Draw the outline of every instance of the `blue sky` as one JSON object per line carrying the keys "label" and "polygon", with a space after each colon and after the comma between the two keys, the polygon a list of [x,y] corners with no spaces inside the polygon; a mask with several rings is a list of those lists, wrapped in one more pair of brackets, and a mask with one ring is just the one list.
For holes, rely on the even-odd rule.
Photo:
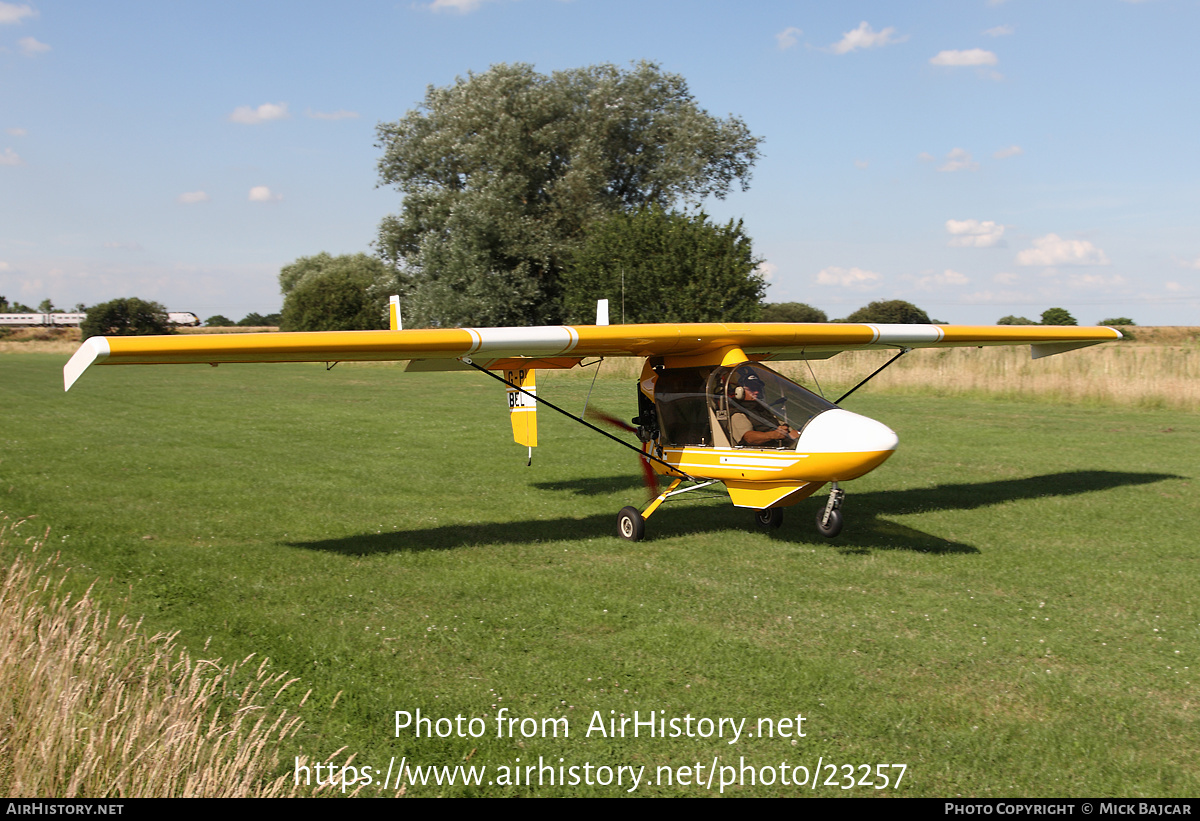
{"label": "blue sky", "polygon": [[381,218],[399,207],[399,192],[377,186],[375,127],[418,106],[426,89],[502,62],[528,62],[544,72],[596,63],[650,60],[686,78],[698,103],[716,116],[739,115],[764,142],[749,190],[704,205],[716,219],[742,219],[770,278],[769,300],[809,302],[837,318],[874,299],[908,298],[945,322],[978,323],[1065,306],[1083,323],[1129,315],[1141,324],[1200,324],[1200,110],[1197,0],[952,0],[920,2],[672,2],[649,0],[443,0],[431,2],[72,2],[0,0],[0,294],[32,305],[49,296],[59,308],[135,295],[204,316],[278,310],[277,270],[302,255],[368,252]]}

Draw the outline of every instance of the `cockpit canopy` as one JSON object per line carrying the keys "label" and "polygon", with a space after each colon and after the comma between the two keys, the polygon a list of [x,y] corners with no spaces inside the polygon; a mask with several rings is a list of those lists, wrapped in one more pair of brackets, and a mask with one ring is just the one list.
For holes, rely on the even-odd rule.
{"label": "cockpit canopy", "polygon": [[[838,407],[763,365],[749,362],[730,367],[669,369],[658,373],[654,386],[654,398],[664,445],[699,445],[730,447],[751,447],[741,439],[747,429],[766,431],[784,426],[798,434],[816,414]],[[752,445],[757,448],[795,448],[797,439],[788,437],[771,443]]]}

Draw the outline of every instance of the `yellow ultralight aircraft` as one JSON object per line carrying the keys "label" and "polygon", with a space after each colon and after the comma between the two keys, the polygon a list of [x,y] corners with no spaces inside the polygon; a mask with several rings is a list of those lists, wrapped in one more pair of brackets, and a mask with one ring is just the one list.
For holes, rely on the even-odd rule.
{"label": "yellow ultralight aircraft", "polygon": [[[69,389],[90,365],[269,362],[408,361],[407,371],[481,370],[506,384],[515,441],[530,448],[537,446],[535,370],[573,368],[587,358],[632,356],[646,359],[637,387],[639,411],[631,426],[605,419],[638,434],[639,449],[543,399],[541,403],[639,452],[653,498],[646,508],[625,507],[618,516],[618,535],[633,542],[643,538],[645,521],[663,502],[680,494],[723,482],[734,506],[755,510],[756,523],[766,529],[779,527],[783,509],[805,499],[825,484],[832,484],[828,500],[816,518],[819,531],[835,537],[843,527],[841,482],[861,477],[883,463],[897,448],[898,436],[882,423],[840,408],[837,403],[912,348],[1030,344],[1034,359],[1121,338],[1120,332],[1109,327],[985,326],[773,323],[726,323],[607,325],[607,304],[602,299],[595,326],[564,326],[401,330],[397,297],[391,300],[391,330],[203,335],[93,337],[86,340],[64,368],[65,389]],[[845,350],[890,349],[898,354],[833,403],[761,364],[768,361],[825,359]],[[674,479],[666,490],[658,493],[655,473]]]}

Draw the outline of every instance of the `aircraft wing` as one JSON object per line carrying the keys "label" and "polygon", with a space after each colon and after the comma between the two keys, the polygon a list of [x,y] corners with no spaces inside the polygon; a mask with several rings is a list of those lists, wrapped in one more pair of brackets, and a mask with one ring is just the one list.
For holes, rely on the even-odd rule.
{"label": "aircraft wing", "polygon": [[1044,326],[993,326],[773,323],[699,323],[590,326],[559,326],[235,334],[95,337],[86,339],[64,368],[64,387],[68,390],[90,365],[277,362],[410,361],[409,370],[444,370],[462,366],[457,360],[466,356],[486,368],[515,367],[570,368],[586,357],[704,357],[736,349],[757,360],[823,359],[845,350],[1030,344],[1035,358],[1121,338],[1121,332],[1109,327]]}

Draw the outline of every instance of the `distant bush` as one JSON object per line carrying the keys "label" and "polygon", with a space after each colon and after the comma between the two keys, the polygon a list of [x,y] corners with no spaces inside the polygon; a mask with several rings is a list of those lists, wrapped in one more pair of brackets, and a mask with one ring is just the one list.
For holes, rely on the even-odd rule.
{"label": "distant bush", "polygon": [[931,321],[927,313],[912,303],[903,300],[874,301],[849,315],[844,321],[854,323],[911,324],[930,324]]}
{"label": "distant bush", "polygon": [[1077,320],[1065,309],[1058,307],[1053,307],[1043,312],[1041,316],[1041,325],[1066,326],[1074,326],[1078,325]]}
{"label": "distant bush", "polygon": [[828,315],[823,311],[805,303],[791,302],[784,303],[764,303],[761,307],[761,321],[768,322],[794,322],[823,323],[828,322]]}
{"label": "distant bush", "polygon": [[1131,318],[1125,317],[1119,317],[1113,318],[1104,319],[1098,322],[1098,325],[1103,326],[1135,326],[1136,324]]}
{"label": "distant bush", "polygon": [[215,315],[209,318],[203,323],[208,327],[232,327],[236,325],[232,320],[222,315]]}
{"label": "distant bush", "polygon": [[95,336],[153,335],[174,333],[174,329],[169,321],[166,308],[158,303],[145,301],[135,297],[112,300],[89,308],[85,319],[80,326],[83,340]]}
{"label": "distant bush", "polygon": [[1009,315],[999,319],[996,324],[1001,325],[1035,325],[1039,324],[1033,320],[1020,316]]}

